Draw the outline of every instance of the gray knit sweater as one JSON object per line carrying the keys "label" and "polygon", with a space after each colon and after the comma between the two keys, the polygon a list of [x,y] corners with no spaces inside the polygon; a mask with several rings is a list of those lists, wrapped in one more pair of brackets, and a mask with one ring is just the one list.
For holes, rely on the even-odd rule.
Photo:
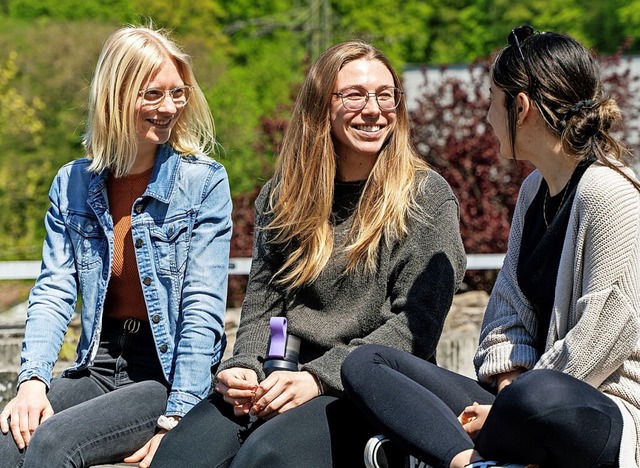
{"label": "gray knit sweater", "polygon": [[274,316],[286,316],[289,332],[301,338],[300,364],[302,370],[307,370],[322,380],[325,389],[336,395],[341,394],[340,365],[351,350],[364,343],[374,343],[392,346],[428,359],[433,359],[438,341],[455,292],[465,272],[466,259],[460,235],[458,203],[449,186],[437,173],[430,171],[420,176],[418,201],[424,213],[423,219],[409,224],[410,233],[402,240],[387,246],[384,241],[379,249],[379,266],[376,272],[368,276],[357,274],[343,276],[346,259],[340,248],[352,223],[351,217],[334,228],[335,253],[316,281],[292,294],[287,294],[271,282],[275,272],[282,263],[283,253],[269,244],[269,233],[258,228],[268,222],[266,211],[271,182],[264,186],[256,202],[256,224],[251,271],[232,357],[221,364],[220,370],[232,367],[243,367],[255,370],[261,380],[264,376],[262,365],[269,338],[269,319]]}
{"label": "gray knit sweater", "polygon": [[534,349],[534,337],[539,332],[536,314],[518,286],[516,273],[525,214],[539,187],[543,176],[536,170],[523,183],[513,218],[507,254],[487,306],[480,338],[480,345],[474,360],[479,380],[493,383],[495,375],[520,367],[556,369],[583,380],[611,397],[621,408],[624,420],[623,439],[620,456],[620,467],[640,467],[640,305],[640,194],[628,181],[611,169],[594,162],[584,174],[577,188],[560,262],[551,321],[544,354],[540,357]]}

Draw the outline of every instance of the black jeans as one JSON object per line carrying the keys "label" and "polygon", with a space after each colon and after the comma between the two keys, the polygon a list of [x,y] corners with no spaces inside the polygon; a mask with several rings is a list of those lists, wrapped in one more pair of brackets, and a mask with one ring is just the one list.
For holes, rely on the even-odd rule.
{"label": "black jeans", "polygon": [[363,466],[363,454],[366,441],[377,432],[351,404],[343,399],[329,396],[320,396],[266,421],[260,420],[251,423],[248,417],[234,417],[231,405],[224,402],[220,394],[212,394],[193,408],[174,429],[165,435],[153,460],[151,468],[206,467],[262,468],[267,467],[288,468],[319,468],[336,467],[355,468]]}
{"label": "black jeans", "polygon": [[92,367],[71,376],[54,378],[47,396],[56,414],[37,427],[26,451],[19,451],[10,432],[4,437],[0,432],[0,466],[34,468],[46,467],[67,468],[87,467],[96,464],[118,462],[141,447],[154,435],[157,419],[164,411],[168,395],[168,388],[153,343],[153,337],[147,325],[135,334],[125,333],[114,325],[103,330],[99,349]]}
{"label": "black jeans", "polygon": [[[464,450],[475,448],[486,459],[518,463],[538,463],[541,467],[578,468],[616,466],[622,432],[622,416],[616,404],[600,391],[579,380],[558,371],[534,370],[527,372],[502,391],[497,397],[474,380],[451,372],[407,353],[383,346],[365,345],[352,352],[343,363],[342,376],[346,394],[384,434],[415,456],[435,467],[449,468],[452,457]],[[483,428],[473,441],[465,432],[456,417],[474,402],[493,405]]]}

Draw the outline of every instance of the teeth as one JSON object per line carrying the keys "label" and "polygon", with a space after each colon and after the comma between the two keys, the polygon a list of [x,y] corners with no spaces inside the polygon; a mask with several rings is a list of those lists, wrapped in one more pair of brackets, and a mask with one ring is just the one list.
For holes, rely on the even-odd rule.
{"label": "teeth", "polygon": [[171,120],[162,121],[158,120],[148,119],[155,125],[162,126],[167,125],[169,124]]}
{"label": "teeth", "polygon": [[379,131],[381,127],[378,125],[373,126],[371,125],[363,125],[361,126],[357,126],[358,129],[362,131],[369,132],[375,132]]}

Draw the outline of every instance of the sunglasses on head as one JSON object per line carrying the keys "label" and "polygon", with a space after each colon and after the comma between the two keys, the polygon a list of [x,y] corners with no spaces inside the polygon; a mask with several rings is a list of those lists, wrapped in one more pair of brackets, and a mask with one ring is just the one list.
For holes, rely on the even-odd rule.
{"label": "sunglasses on head", "polygon": [[535,88],[536,81],[532,73],[528,63],[524,55],[521,47],[521,43],[528,38],[535,34],[535,30],[532,26],[526,24],[514,28],[508,35],[508,44],[516,47],[523,62],[524,68],[529,80],[529,91],[532,93]]}

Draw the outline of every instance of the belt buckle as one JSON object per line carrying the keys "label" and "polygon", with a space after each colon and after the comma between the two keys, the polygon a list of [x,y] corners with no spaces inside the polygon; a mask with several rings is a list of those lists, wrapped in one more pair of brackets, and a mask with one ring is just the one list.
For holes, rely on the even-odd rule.
{"label": "belt buckle", "polygon": [[125,333],[130,334],[136,334],[140,329],[141,325],[141,321],[137,319],[133,318],[127,318],[124,323],[123,328]]}

